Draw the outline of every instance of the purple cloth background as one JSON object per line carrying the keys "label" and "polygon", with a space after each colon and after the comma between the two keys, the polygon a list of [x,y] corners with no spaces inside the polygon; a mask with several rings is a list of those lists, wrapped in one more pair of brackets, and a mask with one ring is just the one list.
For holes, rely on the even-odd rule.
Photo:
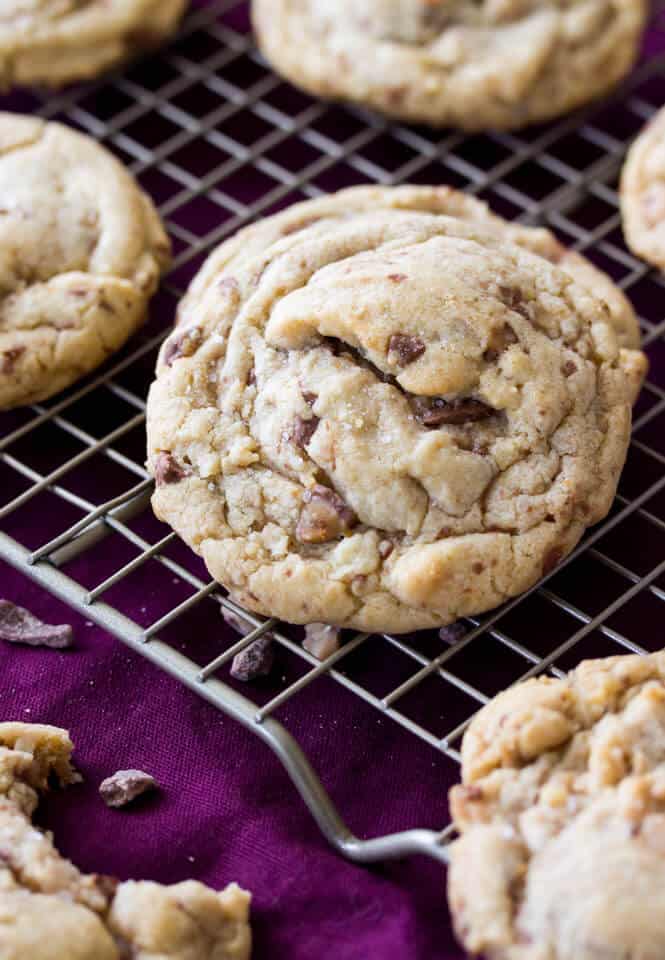
{"label": "purple cloth background", "polygon": [[[75,757],[85,783],[48,796],[40,809],[39,822],[54,831],[60,849],[84,870],[173,883],[192,876],[218,888],[233,879],[253,892],[254,957],[281,960],[400,958],[406,960],[461,957],[449,931],[443,892],[444,870],[421,857],[368,870],[347,863],[330,850],[271,752],[255,738],[100,629],[90,625],[24,577],[0,563],[0,592],[52,622],[73,622],[77,647],[66,653],[1,646],[0,718],[54,723],[69,728],[76,745]],[[303,705],[290,727],[297,737],[313,747],[315,759],[328,765],[325,778],[353,827],[373,834],[407,825],[424,825],[438,806],[438,823],[443,823],[446,802],[431,750],[401,762],[398,777],[383,751],[392,751],[392,739],[368,713],[340,749],[337,731],[347,730],[356,702],[343,697],[335,709],[319,707],[315,700]],[[142,767],[157,777],[164,789],[160,796],[141,800],[132,811],[107,811],[95,790],[102,778],[121,767]]]}
{"label": "purple cloth background", "polygon": [[[330,850],[275,758],[260,741],[101,630],[77,616],[21,574],[0,563],[0,592],[51,622],[73,622],[77,647],[64,653],[0,645],[0,718],[55,723],[71,730],[84,783],[45,799],[38,821],[55,832],[60,849],[84,870],[172,882],[192,876],[218,888],[235,879],[254,893],[255,958],[274,960],[452,960],[463,956],[451,935],[441,866],[420,857],[371,869],[351,865]],[[279,714],[313,761],[349,826],[363,837],[415,826],[439,828],[447,822],[446,790],[456,770],[453,764],[329,681],[322,678]],[[154,561],[104,598],[145,625],[151,622],[189,593]],[[2,529],[33,548],[60,532],[82,515],[45,493],[3,522]],[[511,616],[510,633],[545,654],[572,633],[571,623],[535,597]],[[157,777],[165,789],[126,812],[107,811],[95,791],[102,778],[122,767],[142,767]],[[518,677],[525,665],[487,638],[482,659],[472,654],[456,669],[489,696]],[[177,624],[175,641],[201,661],[231,640],[210,600]],[[599,579],[582,560],[556,577],[556,590],[586,610],[602,609],[613,586],[605,570]],[[137,479],[99,457],[62,481],[97,502],[129,488]],[[47,426],[10,451],[44,474],[80,449],[65,434]],[[114,534],[103,546],[69,564],[64,572],[92,587],[135,554]],[[410,714],[443,733],[468,713],[469,703],[448,686],[445,700],[415,692]],[[404,677],[397,655],[385,659],[377,637],[353,661],[366,685],[384,693]],[[101,390],[67,412],[74,421],[100,437],[130,414]],[[662,558],[662,547],[651,532],[609,538],[603,549],[639,569]],[[638,495],[663,469],[633,450],[621,487],[627,496]],[[191,201],[171,215],[201,234],[222,222],[220,208]],[[662,289],[646,280],[631,291],[642,313],[654,322],[662,319]],[[110,84],[85,97],[83,108],[106,117],[128,105]],[[240,200],[252,200],[269,188],[254,169],[222,186]],[[144,394],[155,360],[150,354],[118,379],[131,389]],[[654,612],[643,606],[615,626],[642,644],[660,646],[661,638],[645,639],[639,624]],[[205,34],[176,41],[175,52],[196,64],[211,54]],[[131,136],[153,146],[173,133],[152,118],[134,123]],[[362,174],[340,162],[317,181],[327,190],[363,179]],[[351,135],[358,126],[353,114],[332,106],[326,117],[328,134]],[[297,173],[312,158],[295,136],[284,147],[278,161]],[[174,303],[164,292],[157,299],[145,337],[171,322]],[[201,141],[178,160],[195,172],[219,161]],[[27,485],[0,461],[0,504],[8,501]],[[160,203],[178,191],[168,177],[150,172],[141,179]],[[421,170],[418,179],[464,186],[460,175],[440,164]],[[575,657],[620,652],[596,632],[575,650]],[[254,83],[261,70],[245,59],[228,69],[227,81]],[[608,123],[622,136],[639,128],[641,118],[616,110]],[[141,462],[145,441],[140,428],[116,446]],[[250,143],[258,120],[247,112],[228,132]],[[133,528],[153,542],[167,532],[146,513]],[[187,110],[203,114],[217,103],[200,87],[187,102]],[[303,110],[309,101],[286,86],[279,88],[286,109]],[[150,89],[154,60],[131,68],[133,79]],[[468,146],[479,163],[497,144],[473,137]],[[8,108],[29,111],[38,103],[31,95],[22,94],[4,102]],[[23,411],[0,417],[0,437],[27,418]],[[224,16],[235,29],[247,29],[246,4]],[[657,342],[650,351],[654,379],[662,380],[663,352]],[[201,568],[186,549],[167,551],[198,573]],[[646,46],[650,55],[663,49],[663,33],[651,32]],[[647,441],[662,449],[664,432],[655,420]],[[567,147],[569,163],[583,162],[576,140]],[[184,282],[197,266],[196,261],[178,270],[177,282]],[[395,140],[378,159],[390,167]],[[538,197],[539,184],[521,187]],[[285,676],[300,666],[283,662]],[[275,692],[267,683],[258,700]],[[500,197],[487,196],[502,211]],[[654,401],[644,395],[641,410]]]}

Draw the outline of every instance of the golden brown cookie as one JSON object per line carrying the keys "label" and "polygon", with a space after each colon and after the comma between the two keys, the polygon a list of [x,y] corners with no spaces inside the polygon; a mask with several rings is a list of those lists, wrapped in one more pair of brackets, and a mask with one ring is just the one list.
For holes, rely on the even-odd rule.
{"label": "golden brown cookie", "polygon": [[462,837],[452,845],[449,879],[449,900],[457,933],[468,951],[495,960],[618,960],[629,957],[656,960],[665,955],[665,915],[662,892],[665,881],[665,653],[643,657],[629,656],[585,662],[564,680],[534,679],[499,695],[473,719],[462,746],[462,783],[450,793],[451,812]]}
{"label": "golden brown cookie", "polygon": [[365,0],[253,0],[253,20],[262,52],[281,74],[311,93],[365,104],[402,119],[467,129],[512,129],[560,115],[609,91],[628,71],[635,60],[648,6],[641,0],[489,0]]}
{"label": "golden brown cookie", "polygon": [[179,327],[163,346],[148,403],[149,466],[156,480],[153,507],[205,560],[211,572],[241,605],[297,623],[325,622],[362,629],[404,631],[444,624],[492,607],[532,585],[574,547],[586,527],[604,517],[613,497],[629,439],[631,407],[645,371],[634,314],[619,289],[578,255],[567,253],[549,232],[513,226],[491,215],[483,204],[447,188],[358,188],[303,204],[240,232],[211,255],[181,305]]}
{"label": "golden brown cookie", "polygon": [[90,138],[61,125],[14,114],[0,113],[0,410],[42,400],[63,389],[107,359],[145,320],[148,303],[170,261],[170,244],[153,204],[118,160]]}

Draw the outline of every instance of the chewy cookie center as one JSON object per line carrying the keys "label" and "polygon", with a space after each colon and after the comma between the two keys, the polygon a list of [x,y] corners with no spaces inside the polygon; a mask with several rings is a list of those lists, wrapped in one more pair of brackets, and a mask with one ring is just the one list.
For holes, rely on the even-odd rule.
{"label": "chewy cookie center", "polygon": [[[445,405],[464,405],[469,420],[480,419],[478,402],[491,411],[503,409],[507,404],[483,394],[481,380],[488,365],[498,365],[506,351],[521,352],[518,327],[530,326],[528,293],[522,291],[519,280],[491,283],[492,272],[487,269],[487,252],[476,242],[441,235],[400,249],[387,248],[342,259],[316,272],[308,284],[289,294],[275,305],[265,329],[266,343],[283,350],[306,350],[326,340],[334,353],[346,352],[372,369],[378,379],[390,382],[403,392],[423,400],[414,406],[418,413],[433,405],[441,412]],[[512,266],[498,254],[492,256],[495,275],[510,278]]]}
{"label": "chewy cookie center", "polygon": [[[0,162],[0,246],[3,252],[0,262],[0,291],[5,295],[36,283],[43,283],[60,274],[77,271],[86,273],[99,239],[99,215],[92,188],[84,178],[80,181],[68,175],[67,169],[43,163],[44,148],[39,141],[32,145],[7,153]],[[60,157],[64,164],[68,158]]]}
{"label": "chewy cookie center", "polygon": [[[303,510],[294,535],[300,543],[325,543],[343,536],[358,524],[418,537],[424,525],[446,527],[446,517],[463,517],[476,505],[497,473],[497,444],[503,444],[503,456],[520,457],[520,440],[508,439],[511,418],[523,406],[522,383],[533,373],[528,342],[534,333],[527,290],[509,259],[465,238],[439,236],[404,246],[391,245],[338,260],[314,272],[307,283],[283,297],[273,307],[261,341],[255,343],[253,435],[273,465],[305,486]],[[553,422],[562,415],[552,407]],[[378,498],[378,490],[391,492]]]}

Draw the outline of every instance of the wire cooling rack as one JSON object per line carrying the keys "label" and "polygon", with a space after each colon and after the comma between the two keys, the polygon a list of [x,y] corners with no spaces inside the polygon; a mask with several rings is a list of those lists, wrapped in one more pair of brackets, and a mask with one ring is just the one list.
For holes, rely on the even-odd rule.
{"label": "wire cooling rack", "polygon": [[[278,755],[329,841],[352,860],[369,861],[420,851],[445,860],[449,831],[411,830],[362,841],[347,828],[284,720],[306,689],[320,682],[339,686],[394,723],[399,737],[426,743],[447,766],[444,781],[457,778],[460,738],[474,712],[502,687],[545,670],[558,675],[586,657],[658,649],[664,643],[659,627],[665,608],[665,281],[626,251],[621,235],[616,180],[629,140],[665,100],[665,16],[655,13],[642,62],[626,85],[610,101],[550,125],[515,134],[467,136],[393,124],[361,110],[313,101],[273,75],[253,46],[246,3],[224,1],[194,5],[177,39],[164,51],[98,83],[51,96],[13,95],[2,106],[64,121],[103,141],[127,163],[159,205],[175,244],[176,262],[143,332],[99,372],[50,402],[0,416],[0,555],[261,737]],[[611,274],[631,296],[641,318],[652,373],[636,409],[633,441],[611,517],[591,532],[570,559],[527,594],[483,618],[467,620],[467,635],[446,647],[434,631],[408,637],[349,635],[341,649],[322,664],[302,648],[300,630],[246,614],[254,630],[243,640],[231,634],[220,619],[220,605],[240,613],[175,535],[156,521],[149,508],[151,484],[145,469],[145,400],[159,345],[169,328],[177,300],[211,248],[243,224],[295,201],[354,183],[449,183],[488,200],[497,212],[525,223],[545,224]],[[280,648],[279,675],[245,687],[228,677],[229,662],[238,650],[269,629]],[[335,698],[322,700],[334,711]]]}

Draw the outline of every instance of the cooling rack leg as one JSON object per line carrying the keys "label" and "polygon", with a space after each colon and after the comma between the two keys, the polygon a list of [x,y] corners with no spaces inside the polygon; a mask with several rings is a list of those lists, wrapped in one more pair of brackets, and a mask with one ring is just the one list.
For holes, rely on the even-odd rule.
{"label": "cooling rack leg", "polygon": [[269,719],[263,723],[254,725],[255,730],[278,757],[322,832],[337,851],[354,862],[367,864],[419,854],[431,857],[443,863],[448,863],[447,841],[451,830],[439,832],[423,829],[414,829],[367,840],[356,837],[345,824],[314,770],[293,737],[276,721]]}

